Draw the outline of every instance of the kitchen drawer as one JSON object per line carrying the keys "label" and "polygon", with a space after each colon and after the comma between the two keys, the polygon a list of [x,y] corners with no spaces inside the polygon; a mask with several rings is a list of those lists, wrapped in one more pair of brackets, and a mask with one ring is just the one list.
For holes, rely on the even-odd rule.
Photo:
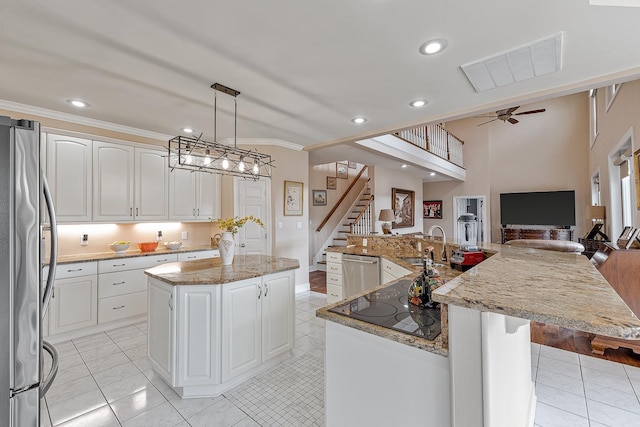
{"label": "kitchen drawer", "polygon": [[173,253],[168,254],[143,256],[126,258],[119,258],[108,260],[104,260],[98,261],[98,270],[100,274],[105,273],[130,270],[150,268],[164,263],[177,261],[177,254]]}
{"label": "kitchen drawer", "polygon": [[328,275],[329,273],[342,275],[342,264],[333,262],[327,262],[326,267],[326,271]]}
{"label": "kitchen drawer", "polygon": [[191,252],[187,252],[179,253],[177,254],[179,262],[201,259],[219,257],[219,250],[216,249],[214,250],[197,251]]}
{"label": "kitchen drawer", "polygon": [[327,284],[327,304],[329,304],[334,303],[343,299],[342,296],[342,287],[329,284]]}
{"label": "kitchen drawer", "polygon": [[100,274],[98,277],[98,297],[103,298],[143,291],[147,290],[147,277],[144,273],[144,270],[132,270],[126,271]]}
{"label": "kitchen drawer", "polygon": [[338,252],[326,252],[326,261],[329,262],[334,262],[341,263],[342,261],[342,253]]}
{"label": "kitchen drawer", "polygon": [[98,323],[103,323],[143,314],[147,313],[147,291],[130,294],[98,299]]}
{"label": "kitchen drawer", "polygon": [[342,287],[343,282],[342,280],[343,278],[341,274],[326,273],[326,281],[327,285],[332,284],[330,285],[338,286]]}
{"label": "kitchen drawer", "polygon": [[411,271],[405,268],[383,258],[381,258],[381,267],[382,271],[387,273],[395,277],[395,278],[399,278],[411,273]]}
{"label": "kitchen drawer", "polygon": [[[56,274],[55,279],[61,279],[84,276],[97,274],[97,262],[83,262],[81,263],[73,263],[58,265],[56,268]],[[46,279],[46,275],[42,277]]]}

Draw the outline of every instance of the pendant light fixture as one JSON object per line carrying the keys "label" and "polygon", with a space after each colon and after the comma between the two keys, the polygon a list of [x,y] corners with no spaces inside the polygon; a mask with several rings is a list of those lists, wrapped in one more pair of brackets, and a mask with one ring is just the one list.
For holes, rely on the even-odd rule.
{"label": "pendant light fixture", "polygon": [[[239,176],[256,180],[261,177],[271,178],[273,162],[270,155],[259,153],[257,149],[251,150],[242,149],[237,147],[237,97],[240,92],[215,82],[211,87],[214,91],[214,141],[210,142],[200,139],[202,134],[198,137],[177,136],[168,141],[169,163],[169,169],[181,169],[228,175]],[[234,98],[234,129],[233,146],[217,142],[217,92],[221,92]]]}

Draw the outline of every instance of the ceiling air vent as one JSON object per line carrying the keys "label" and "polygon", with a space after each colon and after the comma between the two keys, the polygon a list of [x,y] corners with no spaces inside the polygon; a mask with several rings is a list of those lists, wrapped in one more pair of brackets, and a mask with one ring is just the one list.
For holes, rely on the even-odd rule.
{"label": "ceiling air vent", "polygon": [[461,66],[464,72],[476,91],[480,92],[561,70],[562,66],[561,56],[562,48],[562,32],[556,34],[515,49]]}

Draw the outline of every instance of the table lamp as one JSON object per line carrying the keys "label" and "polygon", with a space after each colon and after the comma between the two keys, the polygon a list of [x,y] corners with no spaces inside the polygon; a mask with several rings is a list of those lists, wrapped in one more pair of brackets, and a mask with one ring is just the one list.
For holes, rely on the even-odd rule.
{"label": "table lamp", "polygon": [[378,220],[383,221],[382,228],[383,234],[391,234],[391,222],[395,220],[395,216],[393,210],[391,209],[382,209],[380,212]]}

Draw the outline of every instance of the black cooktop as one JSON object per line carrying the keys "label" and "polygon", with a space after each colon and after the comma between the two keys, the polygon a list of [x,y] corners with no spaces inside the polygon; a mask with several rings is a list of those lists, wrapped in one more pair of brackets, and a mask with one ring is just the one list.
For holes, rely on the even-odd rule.
{"label": "black cooktop", "polygon": [[336,313],[377,325],[431,340],[435,339],[441,332],[440,308],[422,308],[408,303],[408,290],[411,284],[411,280],[400,280],[395,284],[374,292],[365,295],[345,304],[329,309],[330,312]]}

